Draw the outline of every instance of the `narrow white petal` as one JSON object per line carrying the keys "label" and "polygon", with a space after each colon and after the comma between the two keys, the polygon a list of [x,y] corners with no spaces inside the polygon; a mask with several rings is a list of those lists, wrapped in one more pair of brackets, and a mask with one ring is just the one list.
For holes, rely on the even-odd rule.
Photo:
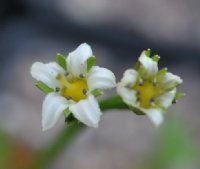
{"label": "narrow white petal", "polygon": [[148,57],[145,53],[145,52],[144,50],[139,58],[140,63],[141,63],[145,70],[146,71],[145,74],[147,76],[155,75],[158,71],[158,66],[157,62],[153,61],[152,58]]}
{"label": "narrow white petal", "polygon": [[156,126],[162,125],[161,124],[163,121],[163,111],[162,113],[161,109],[155,109],[151,108],[153,109],[143,109],[143,111],[146,115],[147,113],[147,115],[155,125]]}
{"label": "narrow white petal", "polygon": [[133,69],[129,69],[125,71],[123,77],[124,78],[122,78],[120,83],[122,84],[120,85],[127,86],[132,86],[136,83],[138,78],[138,74],[137,71],[136,71]]}
{"label": "narrow white petal", "polygon": [[47,63],[46,66],[51,74],[55,77],[59,74],[65,74],[65,70],[55,62],[49,62],[51,63]]}
{"label": "narrow white petal", "polygon": [[174,98],[176,93],[176,89],[175,89],[173,90],[172,90],[168,92],[165,93],[157,98],[156,101],[158,101],[158,103],[159,103],[166,108],[166,109],[170,107]]}
{"label": "narrow white petal", "polygon": [[53,127],[58,120],[59,118],[62,114],[64,110],[68,107],[68,103],[66,99],[65,98],[61,96],[56,93],[51,93],[47,95],[44,100],[42,110],[42,125],[43,131],[47,130]]}
{"label": "narrow white petal", "polygon": [[115,87],[116,83],[115,75],[109,70],[105,68],[102,68],[97,66],[93,66],[89,74],[87,83],[88,83],[89,90],[91,91],[95,89],[107,89]]}
{"label": "narrow white petal", "polygon": [[80,121],[88,126],[97,128],[98,127],[98,123],[102,114],[99,107],[97,100],[95,99],[93,95],[89,95],[87,99],[79,101],[79,102],[70,106],[69,108],[75,117]]}
{"label": "narrow white petal", "polygon": [[63,69],[62,71],[62,67],[61,69],[57,64],[52,62],[52,63],[45,64],[40,62],[36,62],[32,65],[31,69],[31,73],[32,77],[39,81],[41,81],[50,87],[54,89],[54,88],[59,87],[60,87],[60,83],[57,81],[55,77],[58,75],[56,74],[62,73],[63,75],[64,71]]}
{"label": "narrow white petal", "polygon": [[83,74],[87,72],[87,59],[91,57],[93,55],[91,47],[88,44],[84,43],[82,44],[76,49],[74,51],[70,53],[69,54],[67,59],[68,69],[70,72],[71,73],[75,76],[80,76],[78,75]]}
{"label": "narrow white petal", "polygon": [[134,107],[137,106],[137,102],[136,104],[137,98],[136,91],[130,89],[125,87],[121,86],[121,84],[118,84],[117,88],[117,92],[122,98],[125,103]]}
{"label": "narrow white petal", "polygon": [[184,81],[178,76],[168,72],[165,76],[162,82],[160,83],[163,83],[164,87],[164,88],[169,89],[173,88],[182,83]]}
{"label": "narrow white petal", "polygon": [[137,81],[138,75],[137,71],[136,71],[133,69],[129,69],[125,71],[122,80],[121,78],[121,82],[117,84],[117,89],[116,89],[118,94],[120,95],[125,103],[134,107],[138,106],[137,105],[137,92],[131,89],[131,88]]}

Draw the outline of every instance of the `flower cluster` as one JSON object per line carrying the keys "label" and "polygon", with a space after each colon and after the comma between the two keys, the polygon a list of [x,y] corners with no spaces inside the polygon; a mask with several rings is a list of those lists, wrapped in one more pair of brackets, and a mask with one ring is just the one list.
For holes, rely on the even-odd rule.
{"label": "flower cluster", "polygon": [[35,62],[31,68],[31,76],[37,80],[36,86],[47,94],[43,102],[42,111],[42,123],[43,131],[52,128],[62,114],[66,120],[72,117],[90,127],[97,127],[102,113],[97,102],[96,97],[102,93],[102,90],[109,89],[116,87],[117,88],[117,92],[124,102],[137,114],[146,114],[158,126],[163,120],[163,114],[171,104],[183,96],[183,93],[176,93],[176,87],[183,82],[178,76],[168,73],[166,68],[158,70],[158,66],[159,56],[157,55],[150,57],[150,50],[143,51],[135,68],[126,70],[120,83],[116,84],[115,76],[110,70],[95,65],[96,61],[95,57],[92,52],[91,47],[85,43],[76,48],[73,52],[69,53],[67,57],[61,54],[57,54],[56,62],[45,63]]}

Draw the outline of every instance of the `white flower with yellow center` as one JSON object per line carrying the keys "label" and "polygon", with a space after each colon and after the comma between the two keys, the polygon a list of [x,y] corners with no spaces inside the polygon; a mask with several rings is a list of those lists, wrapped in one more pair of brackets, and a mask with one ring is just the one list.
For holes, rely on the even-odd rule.
{"label": "white flower with yellow center", "polygon": [[171,105],[174,102],[181,98],[185,94],[176,92],[176,87],[182,83],[182,79],[178,76],[171,73],[168,73],[166,68],[158,70],[158,62],[160,58],[157,54],[156,56],[150,57],[150,50],[146,50],[148,51],[143,51],[140,57],[135,69],[130,69],[126,70],[120,83],[117,84],[117,91],[125,103],[130,106],[131,109],[137,114],[146,114],[154,123],[157,126],[161,124],[163,120],[163,114]]}
{"label": "white flower with yellow center", "polygon": [[95,65],[95,58],[89,45],[85,43],[80,45],[77,49],[69,54],[67,58],[60,54],[57,55],[57,62],[52,62],[45,64],[40,62],[36,62],[32,65],[31,70],[31,75],[39,82],[35,85],[47,93],[48,93],[44,100],[42,110],[42,124],[43,130],[47,130],[54,126],[60,116],[64,114],[66,118],[71,115],[80,121],[88,126],[93,127],[98,127],[98,123],[102,114],[95,96],[101,94],[101,90],[105,89],[109,89],[115,87],[116,83],[114,74],[109,70]]}

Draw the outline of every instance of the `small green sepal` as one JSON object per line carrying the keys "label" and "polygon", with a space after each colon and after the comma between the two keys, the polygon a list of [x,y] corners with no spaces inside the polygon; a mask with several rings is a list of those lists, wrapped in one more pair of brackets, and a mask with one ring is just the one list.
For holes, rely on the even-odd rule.
{"label": "small green sepal", "polygon": [[134,66],[134,69],[137,70],[140,68],[141,64],[139,61],[137,61]]}
{"label": "small green sepal", "polygon": [[133,112],[134,113],[137,115],[146,115],[144,112],[137,108],[130,105],[129,106],[129,107]]}
{"label": "small green sepal", "polygon": [[72,112],[68,109],[70,108],[68,108],[63,111],[65,112],[63,112],[65,117],[67,118],[71,113]]}
{"label": "small green sepal", "polygon": [[151,55],[151,49],[147,49],[145,52],[145,53],[149,58]]}
{"label": "small green sepal", "polygon": [[181,99],[186,96],[186,94],[182,92],[177,92],[172,103],[175,104],[176,103]]}
{"label": "small green sepal", "polygon": [[152,58],[152,60],[158,63],[160,59],[160,56],[158,55],[154,55]]}
{"label": "small green sepal", "polygon": [[66,57],[63,55],[59,53],[56,55],[56,61],[64,70],[68,70],[67,69]]}
{"label": "small green sepal", "polygon": [[96,63],[96,57],[95,56],[91,56],[91,57],[87,59],[87,71],[91,71],[90,70]]}
{"label": "small green sepal", "polygon": [[91,94],[95,96],[96,97],[102,95],[103,92],[99,89],[95,89],[91,91]]}
{"label": "small green sepal", "polygon": [[158,80],[163,80],[163,79],[167,73],[168,69],[166,68],[164,68],[160,70],[157,74],[158,75],[156,75]]}
{"label": "small green sepal", "polygon": [[71,123],[77,122],[77,119],[74,117],[72,113],[71,113],[66,117],[65,118],[65,123],[68,125],[73,124]]}
{"label": "small green sepal", "polygon": [[35,85],[35,86],[45,93],[50,93],[54,91],[54,90],[41,81],[38,81]]}
{"label": "small green sepal", "polygon": [[158,74],[165,75],[166,75],[166,74],[168,70],[167,68],[165,68],[161,69],[158,73]]}

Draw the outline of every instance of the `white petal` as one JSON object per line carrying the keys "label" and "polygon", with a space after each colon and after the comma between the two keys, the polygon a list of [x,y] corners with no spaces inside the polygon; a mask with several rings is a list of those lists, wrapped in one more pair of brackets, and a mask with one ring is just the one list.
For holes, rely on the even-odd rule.
{"label": "white petal", "polygon": [[68,69],[70,72],[71,73],[75,76],[79,76],[81,74],[85,74],[87,71],[87,59],[91,57],[93,55],[91,47],[88,44],[84,43],[82,44],[76,49],[73,52],[69,53],[69,54],[67,59]]}
{"label": "white petal", "polygon": [[163,111],[162,113],[161,109],[155,109],[151,108],[153,109],[145,109],[141,110],[146,114],[147,114],[147,115],[155,125],[156,126],[162,125],[161,124],[163,121]]}
{"label": "white petal", "polygon": [[44,100],[42,110],[42,125],[43,131],[47,130],[53,127],[58,120],[58,119],[66,108],[68,107],[68,103],[66,99],[65,98],[61,96],[56,93],[51,93],[47,95]]}
{"label": "white petal", "polygon": [[145,52],[144,50],[139,58],[140,63],[141,63],[145,70],[145,76],[149,76],[154,75],[158,72],[158,63],[152,60],[152,58],[148,57],[145,53]]}
{"label": "white petal", "polygon": [[137,81],[138,76],[138,72],[133,69],[129,69],[125,71],[123,77],[124,78],[122,78],[120,83],[124,86],[128,86],[126,85],[130,86],[133,86]]}
{"label": "white petal", "polygon": [[97,128],[98,127],[98,123],[102,114],[99,107],[97,100],[95,99],[93,95],[89,95],[87,99],[79,101],[79,102],[70,106],[69,108],[75,117],[80,121],[88,126]]}
{"label": "white petal", "polygon": [[65,70],[55,62],[52,62],[45,64],[51,74],[55,77],[59,74],[65,74]]}
{"label": "white petal", "polygon": [[173,90],[172,90],[168,92],[165,93],[157,98],[156,97],[156,101],[158,101],[161,105],[165,107],[166,109],[170,107],[174,98],[176,93],[176,89],[175,89]]}
{"label": "white petal", "polygon": [[88,83],[89,90],[91,91],[95,89],[107,89],[115,87],[116,84],[116,80],[114,74],[109,70],[105,68],[102,68],[97,66],[93,66],[89,74],[87,83]]}
{"label": "white petal", "polygon": [[56,75],[60,73],[63,74],[64,72],[65,71],[54,62],[46,64],[44,64],[40,62],[36,62],[32,65],[31,69],[31,73],[32,77],[39,81],[41,81],[50,87],[54,89],[54,88],[59,87],[60,87],[60,83],[57,81],[55,77],[58,76]]}
{"label": "white petal", "polygon": [[171,89],[182,83],[184,81],[178,76],[168,72],[165,76],[162,82],[160,83],[163,83],[164,87],[164,88],[169,89]]}
{"label": "white petal", "polygon": [[137,98],[136,91],[130,89],[125,87],[121,86],[121,84],[118,84],[117,88],[117,92],[122,98],[125,103],[134,107],[137,106],[137,102],[136,104]]}
{"label": "white petal", "polygon": [[117,92],[122,98],[125,103],[134,107],[138,106],[137,105],[136,100],[137,102],[137,92],[131,89],[132,86],[137,82],[138,74],[134,69],[129,69],[125,71],[122,80],[121,78],[121,82],[117,84]]}

